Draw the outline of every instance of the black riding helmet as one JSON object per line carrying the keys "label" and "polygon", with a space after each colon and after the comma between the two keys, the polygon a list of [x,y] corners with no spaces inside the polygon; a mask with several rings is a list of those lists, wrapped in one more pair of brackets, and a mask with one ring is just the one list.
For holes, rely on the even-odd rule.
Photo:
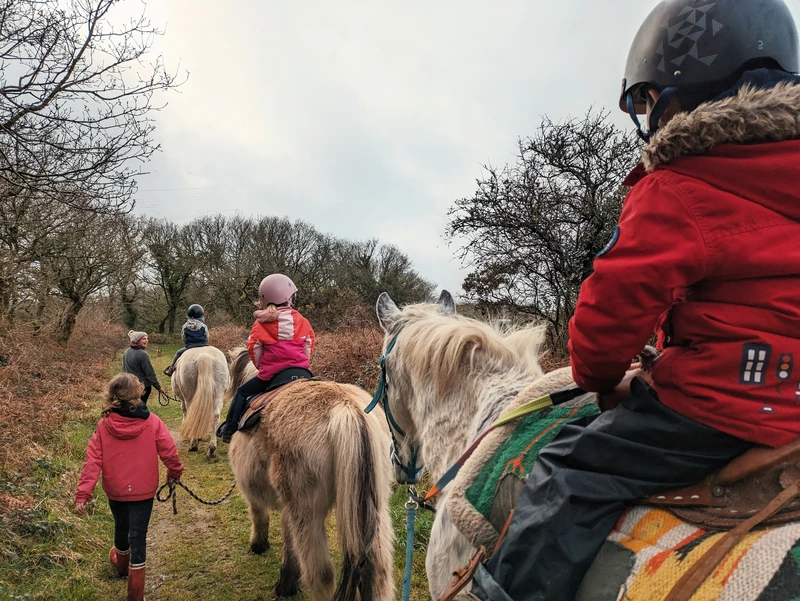
{"label": "black riding helmet", "polygon": [[[764,67],[795,73],[800,69],[797,30],[791,13],[783,0],[663,0],[653,10],[640,28],[631,47],[622,84],[620,108],[631,115],[645,141],[657,130],[659,120],[674,97],[678,97],[684,110],[692,110],[701,103],[712,99],[733,86],[745,70]],[[652,88],[662,93],[652,109],[648,132],[644,132],[637,116],[647,112],[647,93]]]}
{"label": "black riding helmet", "polygon": [[187,317],[195,319],[204,318],[204,310],[202,306],[198,304],[192,304],[187,311]]}

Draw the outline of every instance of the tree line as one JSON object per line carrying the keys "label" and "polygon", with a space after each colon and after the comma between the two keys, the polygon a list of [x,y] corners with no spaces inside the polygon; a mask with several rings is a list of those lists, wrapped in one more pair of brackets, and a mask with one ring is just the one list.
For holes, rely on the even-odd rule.
{"label": "tree line", "polygon": [[384,289],[404,303],[423,300],[431,295],[435,286],[416,273],[408,257],[395,246],[381,244],[377,240],[351,241],[324,234],[307,223],[284,218],[211,215],[180,225],[164,219],[105,214],[68,206],[58,202],[1,203],[0,251],[5,259],[0,263],[0,319],[8,325],[16,320],[31,321],[38,328],[55,320],[57,341],[67,343],[79,313],[91,299],[104,299],[127,327],[172,334],[178,332],[189,303],[201,303],[216,322],[231,321],[245,325],[251,321],[261,279],[272,272],[288,274],[299,286],[298,304],[318,328],[334,328],[349,319],[355,307],[373,305]]}

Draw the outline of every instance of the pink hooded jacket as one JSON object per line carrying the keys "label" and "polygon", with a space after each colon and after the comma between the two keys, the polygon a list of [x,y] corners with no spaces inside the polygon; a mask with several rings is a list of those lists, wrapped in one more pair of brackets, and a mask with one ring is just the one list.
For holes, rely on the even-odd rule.
{"label": "pink hooded jacket", "polygon": [[101,419],[89,443],[75,498],[76,502],[86,502],[90,500],[101,472],[103,476],[102,486],[108,498],[117,501],[138,501],[154,498],[159,482],[159,456],[167,468],[169,478],[179,479],[183,471],[174,440],[166,426],[157,415],[151,414],[146,420],[111,413],[108,417]]}
{"label": "pink hooded jacket", "polygon": [[308,368],[315,344],[315,336],[310,323],[297,311],[288,306],[272,312],[265,310],[254,312],[255,319],[248,342],[248,349],[252,362],[258,369],[258,378],[267,381],[280,371],[290,368]]}

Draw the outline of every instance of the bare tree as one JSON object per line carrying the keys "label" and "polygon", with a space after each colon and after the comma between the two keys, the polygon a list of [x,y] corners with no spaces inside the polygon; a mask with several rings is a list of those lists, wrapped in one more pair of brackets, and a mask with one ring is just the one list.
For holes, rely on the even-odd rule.
{"label": "bare tree", "polygon": [[339,245],[339,264],[337,272],[337,281],[340,286],[355,291],[369,306],[373,306],[381,292],[388,292],[398,303],[422,302],[431,295],[435,286],[421,277],[413,268],[410,259],[394,245],[382,245],[376,238],[363,242],[344,242]]}
{"label": "bare tree", "polygon": [[56,202],[33,191],[8,184],[0,181],[0,322],[8,322],[14,319],[16,313],[29,309],[36,303],[36,312],[41,313],[48,291],[47,286],[39,285],[41,262],[59,250],[54,242],[60,235],[85,223],[86,217],[82,214],[88,205],[74,209],[69,206]]}
{"label": "bare tree", "polygon": [[161,33],[142,15],[120,24],[111,23],[112,9],[120,3],[113,0],[0,0],[0,179],[8,183],[0,191],[36,196],[79,207],[108,212],[124,212],[132,208],[139,163],[146,162],[159,147],[154,141],[152,111],[161,108],[153,103],[155,93],[177,86],[176,75],[167,71],[159,54],[149,63],[147,56],[155,37]]}
{"label": "bare tree", "polygon": [[51,294],[67,301],[67,306],[57,327],[57,342],[67,344],[74,329],[78,315],[90,296],[125,278],[132,268],[130,253],[127,249],[129,237],[136,235],[133,220],[124,215],[112,216],[80,211],[80,219],[74,219],[69,227],[48,238],[40,260],[41,278],[50,288]]}
{"label": "bare tree", "polygon": [[166,220],[151,219],[146,224],[143,234],[144,243],[147,250],[147,261],[148,270],[144,278],[146,282],[161,289],[166,303],[166,312],[158,325],[158,331],[163,334],[166,330],[171,334],[175,333],[178,310],[186,301],[186,296],[190,283],[198,265],[195,248],[189,226],[181,227]]}
{"label": "bare tree", "polygon": [[581,283],[592,271],[594,257],[609,240],[620,213],[625,191],[620,187],[625,175],[637,163],[639,143],[634,135],[621,132],[609,122],[607,113],[590,113],[586,117],[555,123],[546,118],[534,136],[519,141],[518,163],[499,169],[488,167],[473,197],[458,200],[450,211],[449,236],[463,242],[460,258],[474,269],[465,280],[464,287],[468,294],[484,305],[502,306],[529,314],[549,324],[550,342],[555,350],[566,351],[568,321],[574,312]]}

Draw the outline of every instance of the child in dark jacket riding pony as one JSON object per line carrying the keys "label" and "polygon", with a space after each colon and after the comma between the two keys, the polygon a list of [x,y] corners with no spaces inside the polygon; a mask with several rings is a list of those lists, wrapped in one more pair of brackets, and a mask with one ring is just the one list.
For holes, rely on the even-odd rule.
{"label": "child in dark jacket riding pony", "polygon": [[261,282],[259,289],[260,310],[254,312],[255,321],[249,338],[248,349],[252,362],[258,369],[258,375],[240,386],[231,402],[226,421],[220,427],[217,433],[225,443],[230,442],[232,435],[236,432],[248,398],[268,390],[273,379],[278,373],[293,368],[308,369],[315,342],[315,335],[309,322],[290,303],[298,290],[291,279],[281,274],[272,274]]}
{"label": "child in dark jacket riding pony", "polygon": [[209,331],[204,319],[204,310],[202,306],[198,304],[192,304],[187,311],[187,319],[182,328],[182,337],[185,347],[177,351],[171,364],[164,370],[164,374],[171,377],[175,370],[175,365],[182,354],[187,350],[193,348],[208,346]]}
{"label": "child in dark jacket riding pony", "polygon": [[109,553],[110,560],[119,576],[128,578],[128,601],[144,601],[145,564],[146,558],[146,535],[159,478],[158,457],[165,464],[169,481],[180,480],[183,470],[173,438],[164,423],[155,415],[150,413],[140,399],[143,386],[133,374],[123,373],[112,378],[104,404],[101,419],[89,443],[75,498],[76,513],[84,515],[86,503],[91,499],[101,471],[103,478],[102,484],[115,522],[114,544]]}

